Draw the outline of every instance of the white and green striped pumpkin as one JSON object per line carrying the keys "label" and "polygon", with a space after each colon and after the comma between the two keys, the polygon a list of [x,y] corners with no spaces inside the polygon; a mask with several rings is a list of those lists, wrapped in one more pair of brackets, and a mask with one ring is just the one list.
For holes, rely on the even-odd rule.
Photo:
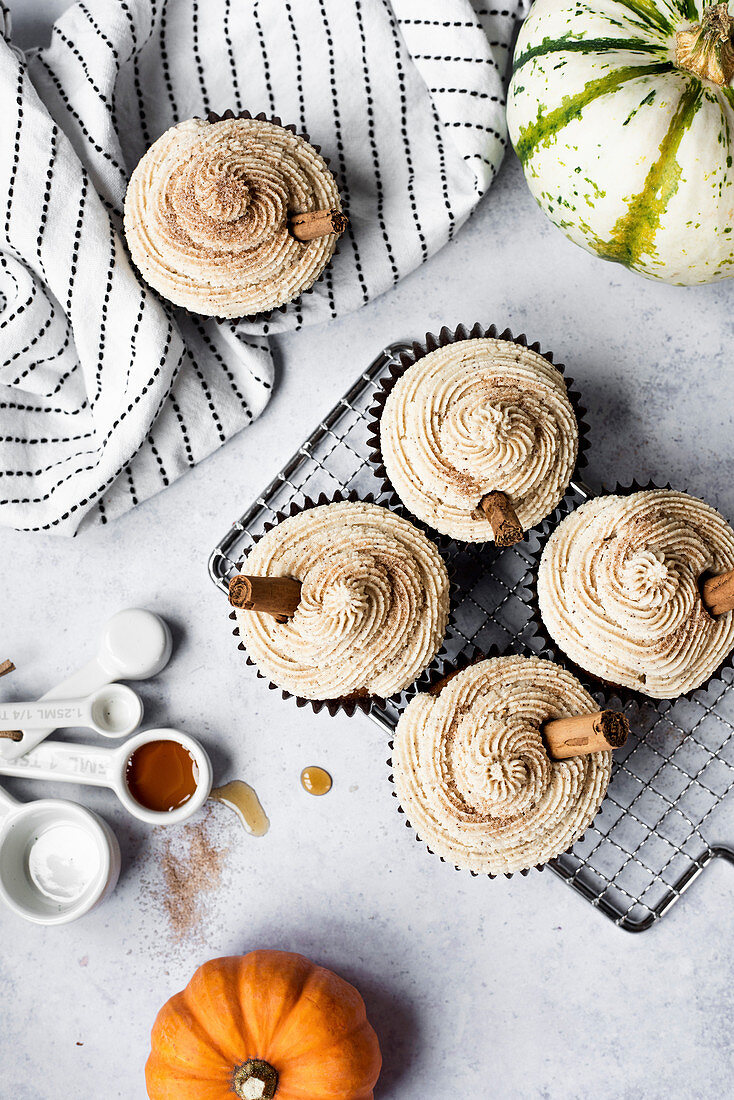
{"label": "white and green striped pumpkin", "polygon": [[734,274],[734,50],[731,37],[732,24],[726,4],[708,5],[689,0],[537,0],[518,36],[508,102],[509,131],[532,193],[549,218],[574,242],[606,259],[619,262],[647,276],[682,285],[710,282]]}

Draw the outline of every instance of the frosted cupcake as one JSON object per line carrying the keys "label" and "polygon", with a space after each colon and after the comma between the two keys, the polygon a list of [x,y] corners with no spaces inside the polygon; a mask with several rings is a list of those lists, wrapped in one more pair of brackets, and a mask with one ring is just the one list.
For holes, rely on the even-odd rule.
{"label": "frosted cupcake", "polygon": [[397,725],[392,763],[397,797],[413,828],[431,851],[461,869],[494,875],[514,873],[540,866],[572,846],[594,818],[606,793],[611,770],[611,751],[596,751],[561,759],[550,758],[545,733],[554,720],[595,714],[599,708],[573,675],[546,660],[514,656],[479,661],[447,680],[437,695],[419,694],[408,704]]}
{"label": "frosted cupcake", "polygon": [[498,545],[511,545],[553,511],[566,492],[577,462],[580,431],[562,374],[548,359],[523,342],[485,336],[448,342],[419,357],[400,374],[386,398],[379,425],[379,454],[392,487],[411,513],[437,531],[466,543],[494,540]]}
{"label": "frosted cupcake", "polygon": [[275,685],[304,700],[384,699],[407,688],[432,661],[443,641],[449,613],[449,581],[445,564],[433,544],[407,520],[382,507],[367,503],[340,502],[314,507],[287,518],[266,533],[249,554],[242,567],[243,573],[231,581],[230,594],[241,639],[252,661]]}
{"label": "frosted cupcake", "polygon": [[133,172],[125,200],[124,228],[132,259],[148,283],[170,301],[196,313],[226,318],[257,315],[290,302],[314,284],[329,262],[347,222],[342,212],[337,184],[320,154],[304,137],[262,117],[227,117],[213,122],[193,118],[169,129],[152,145]]}
{"label": "frosted cupcake", "polygon": [[667,489],[656,489],[602,497],[586,503],[560,523],[544,548],[538,572],[538,602],[543,625],[562,651],[579,667],[607,684],[628,688],[653,698],[674,698],[703,685],[734,649],[734,601],[729,577],[729,600],[725,599],[726,580],[734,565],[734,532],[716,510],[693,496]]}

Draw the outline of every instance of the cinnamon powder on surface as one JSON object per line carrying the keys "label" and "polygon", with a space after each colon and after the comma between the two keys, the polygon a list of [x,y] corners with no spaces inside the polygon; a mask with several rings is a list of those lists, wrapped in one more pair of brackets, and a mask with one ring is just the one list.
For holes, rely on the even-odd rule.
{"label": "cinnamon powder on surface", "polygon": [[217,848],[208,834],[209,811],[202,819],[184,826],[174,835],[166,835],[163,841],[161,865],[162,885],[158,887],[160,902],[167,915],[174,938],[179,941],[185,939],[199,924],[203,916],[206,895],[216,890],[220,882],[228,849]]}

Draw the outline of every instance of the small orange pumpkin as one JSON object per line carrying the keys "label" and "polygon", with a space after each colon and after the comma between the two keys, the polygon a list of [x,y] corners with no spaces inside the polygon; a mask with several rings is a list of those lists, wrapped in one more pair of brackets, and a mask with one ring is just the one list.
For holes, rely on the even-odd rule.
{"label": "small orange pumpkin", "polygon": [[250,1100],[371,1100],[382,1062],[376,1033],[367,1021],[364,1002],[355,988],[337,975],[297,954],[272,950],[258,950],[248,954],[211,960],[200,967],[184,990],[174,996],[160,1009],[152,1030],[150,1055],[145,1068],[149,1100],[233,1100]]}

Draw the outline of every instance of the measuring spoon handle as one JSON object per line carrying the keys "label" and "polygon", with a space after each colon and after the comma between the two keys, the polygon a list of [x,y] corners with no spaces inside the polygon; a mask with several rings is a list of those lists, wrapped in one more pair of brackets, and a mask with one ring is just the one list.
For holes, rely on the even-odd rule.
{"label": "measuring spoon handle", "polygon": [[21,729],[25,731],[44,730],[52,723],[53,728],[86,727],[94,728],[89,701],[85,697],[23,703],[0,703],[0,730]]}
{"label": "measuring spoon handle", "polygon": [[[144,679],[158,674],[165,666],[170,658],[172,645],[171,633],[165,622],[154,613],[138,607],[117,612],[105,625],[96,656],[81,669],[71,675],[56,687],[49,690],[42,698],[67,699],[86,695],[120,679]],[[48,737],[57,726],[47,724],[43,729],[29,730],[22,729],[23,737],[19,742],[0,738],[0,760],[12,761],[21,757]]]}
{"label": "measuring spoon handle", "polygon": [[19,776],[35,779],[75,782],[88,785],[114,787],[114,777],[119,773],[119,765],[115,767],[117,751],[94,745],[83,745],[47,740],[15,760],[0,759],[0,775]]}
{"label": "measuring spoon handle", "polygon": [[49,690],[41,696],[41,700],[51,699],[56,700],[65,700],[90,694],[105,686],[112,681],[114,677],[105,667],[97,655],[80,669],[68,677],[58,686]]}
{"label": "measuring spoon handle", "polygon": [[[95,691],[112,682],[113,676],[104,667],[97,656],[73,674],[56,687],[51,689],[42,696],[40,700],[52,699],[56,701],[72,699]],[[13,726],[23,731],[22,741],[15,741],[0,739],[0,761],[10,761],[18,759],[43,741],[58,727],[58,723],[50,722],[33,730],[20,725]]]}

